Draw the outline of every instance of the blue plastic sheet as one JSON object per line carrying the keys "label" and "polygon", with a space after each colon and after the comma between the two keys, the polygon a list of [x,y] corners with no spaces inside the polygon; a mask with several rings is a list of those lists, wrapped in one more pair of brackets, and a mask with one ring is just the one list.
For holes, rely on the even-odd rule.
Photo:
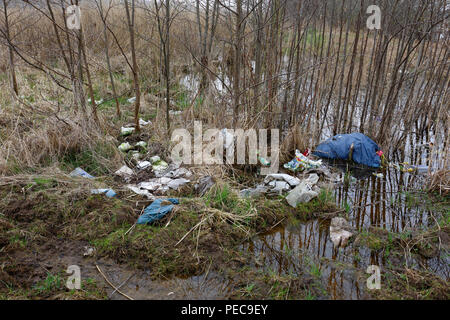
{"label": "blue plastic sheet", "polygon": [[348,160],[350,149],[353,143],[352,160],[359,164],[377,168],[381,166],[381,159],[376,153],[380,148],[373,140],[361,133],[353,133],[351,134],[339,134],[319,144],[313,154],[321,158],[334,159],[339,159]]}
{"label": "blue plastic sheet", "polygon": [[174,204],[179,204],[179,199],[169,198],[167,199],[157,199],[151,204],[145,208],[143,213],[138,219],[137,224],[149,224],[155,221],[159,220],[172,211],[175,205],[160,205],[164,201],[168,201]]}

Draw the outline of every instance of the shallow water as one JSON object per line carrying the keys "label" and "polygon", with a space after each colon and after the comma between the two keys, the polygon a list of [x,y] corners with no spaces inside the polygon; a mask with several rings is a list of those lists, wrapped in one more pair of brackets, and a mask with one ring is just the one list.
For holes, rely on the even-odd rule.
{"label": "shallow water", "polygon": [[[254,256],[265,268],[276,272],[280,275],[292,274],[300,276],[304,273],[316,269],[320,270],[319,280],[325,293],[319,298],[334,299],[363,299],[366,295],[366,280],[370,275],[365,273],[368,265],[378,265],[382,269],[390,262],[385,257],[385,250],[375,251],[365,247],[355,247],[351,244],[345,248],[335,249],[329,235],[329,220],[317,219],[295,225],[281,226],[269,233],[261,236],[244,245],[243,249]],[[407,190],[411,191],[418,190],[423,183],[424,177],[420,175],[400,172],[393,169],[385,173],[385,178],[377,178],[373,176],[363,179],[355,179],[347,189],[343,184],[337,185],[334,191],[337,204],[341,207],[351,208],[348,213],[350,225],[359,231],[366,230],[371,226],[377,227],[397,233],[428,226],[433,220],[431,211],[410,204],[415,200],[406,194]],[[420,266],[429,270],[448,281],[450,274],[450,261],[447,254],[442,253],[440,258],[426,259],[408,259],[409,267]]]}

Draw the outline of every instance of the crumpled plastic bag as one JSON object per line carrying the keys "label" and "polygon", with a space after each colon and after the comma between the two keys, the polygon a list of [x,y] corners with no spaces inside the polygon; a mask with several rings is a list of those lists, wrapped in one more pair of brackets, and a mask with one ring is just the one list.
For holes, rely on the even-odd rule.
{"label": "crumpled plastic bag", "polygon": [[[154,200],[152,204],[145,208],[143,213],[138,219],[137,224],[149,224],[155,221],[159,220],[172,211],[175,205],[179,204],[179,200],[174,198],[170,198],[166,199],[158,199]],[[163,204],[167,202],[171,202],[173,204]]]}
{"label": "crumpled plastic bag", "polygon": [[306,203],[317,196],[318,196],[318,191],[313,190],[313,186],[318,182],[319,178],[318,174],[310,174],[308,178],[301,181],[299,185],[295,187],[292,191],[290,191],[286,199],[289,204],[293,207],[297,207],[298,203]]}
{"label": "crumpled plastic bag", "polygon": [[76,168],[70,173],[71,178],[72,177],[80,177],[87,178],[91,179],[95,177],[89,174],[85,171],[79,167]]}

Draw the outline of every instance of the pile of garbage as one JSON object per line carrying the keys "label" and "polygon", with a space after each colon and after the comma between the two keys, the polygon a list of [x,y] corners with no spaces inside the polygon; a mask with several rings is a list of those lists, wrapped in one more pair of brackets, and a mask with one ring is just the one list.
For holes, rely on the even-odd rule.
{"label": "pile of garbage", "polygon": [[[156,178],[148,179],[137,184],[127,184],[126,187],[137,194],[145,196],[149,199],[155,199],[154,194],[160,195],[165,193],[171,189],[176,190],[190,182],[188,178],[192,176],[192,172],[185,168],[180,168],[179,165],[173,164],[165,166],[152,165],[152,169],[155,174]],[[132,176],[130,168],[124,166],[114,173],[120,176],[126,180]]]}
{"label": "pile of garbage", "polygon": [[288,192],[286,199],[289,204],[293,207],[296,207],[300,203],[308,202],[319,194],[320,188],[316,185],[319,179],[317,174],[314,173],[309,175],[309,177],[302,180],[296,177],[291,176],[287,174],[273,174],[267,175],[262,184],[260,184],[254,188],[244,189],[240,191],[240,197],[257,197],[264,194],[271,195],[280,195],[286,192]]}
{"label": "pile of garbage", "polygon": [[307,150],[303,153],[302,153],[298,150],[296,150],[295,154],[295,158],[293,159],[289,162],[285,164],[284,163],[284,168],[294,172],[302,171],[310,169],[314,169],[318,168],[322,166],[322,160],[319,160],[315,161],[308,158],[309,152],[309,150]]}

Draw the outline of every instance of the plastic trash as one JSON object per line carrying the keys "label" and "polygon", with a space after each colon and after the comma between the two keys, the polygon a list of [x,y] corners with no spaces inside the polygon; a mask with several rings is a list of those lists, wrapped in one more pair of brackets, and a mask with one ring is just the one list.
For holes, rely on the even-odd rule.
{"label": "plastic trash", "polygon": [[135,131],[135,128],[133,127],[121,127],[121,135],[123,136],[127,136],[131,134]]}
{"label": "plastic trash", "polygon": [[149,199],[154,199],[154,196],[147,190],[143,190],[136,186],[132,185],[127,185],[126,187],[135,193],[140,195],[145,196]]}
{"label": "plastic trash", "polygon": [[378,178],[382,178],[385,176],[381,173],[375,173],[375,172],[372,174]]}
{"label": "plastic trash", "polygon": [[351,160],[359,164],[377,168],[381,166],[381,158],[377,153],[380,149],[378,145],[375,142],[365,135],[361,133],[353,133],[349,134],[339,134],[319,144],[313,153],[316,156],[328,159],[334,159]]}
{"label": "plastic trash", "polygon": [[155,171],[162,171],[168,168],[168,164],[164,161],[162,160],[160,160],[153,163],[152,168]]}
{"label": "plastic trash", "polygon": [[350,227],[348,223],[344,218],[340,217],[335,217],[331,220],[330,229],[330,237],[335,247],[344,247],[348,244],[348,240],[353,234],[349,231],[348,231]]}
{"label": "plastic trash", "polygon": [[318,181],[320,177],[316,174],[310,174],[308,178],[300,182],[300,184],[290,191],[286,199],[289,204],[290,205],[295,208],[299,203],[304,203],[308,202],[315,197],[318,196],[318,192],[313,190],[312,188]]}
{"label": "plastic trash", "polygon": [[133,147],[127,142],[126,142],[122,143],[122,144],[118,146],[118,149],[123,152],[126,152],[132,149]]}
{"label": "plastic trash", "polygon": [[132,97],[126,100],[130,103],[134,103],[136,101],[136,97]]}
{"label": "plastic trash", "polygon": [[292,188],[290,186],[287,182],[283,181],[279,181],[275,180],[268,183],[269,188],[270,186],[271,188],[268,192],[272,194],[277,194],[281,195],[284,191],[288,191]]}
{"label": "plastic trash", "polygon": [[298,150],[297,149],[295,153],[296,155],[294,159],[293,159],[289,162],[285,164],[284,163],[284,168],[294,172],[298,171],[302,171],[306,169],[319,168],[322,164],[322,160],[319,160],[315,161],[311,160],[303,154]]}
{"label": "plastic trash", "polygon": [[266,166],[270,166],[271,162],[262,157],[258,157],[258,159],[261,165]]}
{"label": "plastic trash", "polygon": [[[95,104],[98,105],[102,103],[103,103],[104,100],[102,99],[98,100],[95,100]],[[90,97],[87,101],[88,101],[89,104],[91,101]]]}
{"label": "plastic trash", "polygon": [[154,156],[150,158],[150,161],[152,164],[157,162],[161,160],[159,156]]}
{"label": "plastic trash", "polygon": [[92,189],[91,192],[91,194],[104,194],[108,197],[111,198],[116,196],[116,193],[111,189]]}
{"label": "plastic trash", "polygon": [[190,182],[190,180],[182,178],[177,178],[179,179],[174,179],[170,181],[167,185],[170,188],[176,190],[180,187],[184,185],[189,182]]}
{"label": "plastic trash", "polygon": [[143,213],[138,219],[137,224],[149,224],[155,221],[159,220],[172,211],[175,205],[179,203],[178,199],[169,198],[167,199],[158,199],[154,200],[152,204],[145,208]]}
{"label": "plastic trash", "polygon": [[136,167],[141,170],[143,170],[151,166],[151,163],[148,161],[142,161],[138,163]]}
{"label": "plastic trash", "polygon": [[185,177],[188,178],[191,176],[192,176],[192,172],[185,168],[177,168],[179,169],[172,170],[165,174],[164,177],[173,178]]}
{"label": "plastic trash", "polygon": [[240,197],[247,198],[255,198],[260,196],[268,192],[268,187],[262,184],[261,184],[254,188],[244,189],[239,192]]}
{"label": "plastic trash", "polygon": [[138,147],[146,148],[147,147],[147,143],[143,141],[140,141],[136,143],[135,146]]}
{"label": "plastic trash", "polygon": [[149,121],[146,121],[140,118],[139,121],[139,125],[142,126],[146,126],[152,123],[149,119]]}
{"label": "plastic trash", "polygon": [[79,167],[75,168],[70,174],[71,177],[82,177],[91,179],[95,177],[89,174],[85,171]]}
{"label": "plastic trash", "polygon": [[264,181],[265,185],[274,180],[278,180],[287,182],[290,186],[296,186],[302,182],[298,178],[291,176],[287,174],[270,174],[265,177]]}
{"label": "plastic trash", "polygon": [[173,110],[169,110],[169,115],[179,115],[183,112],[181,111],[177,110],[179,111]]}
{"label": "plastic trash", "polygon": [[115,175],[119,176],[123,178],[127,178],[131,177],[134,173],[134,171],[127,166],[125,165],[120,168],[120,169],[115,172]]}
{"label": "plastic trash", "polygon": [[215,181],[213,177],[209,176],[205,176],[201,178],[200,178],[197,184],[194,185],[194,189],[197,193],[198,195],[202,197],[205,193],[211,189],[211,188],[215,183]]}

